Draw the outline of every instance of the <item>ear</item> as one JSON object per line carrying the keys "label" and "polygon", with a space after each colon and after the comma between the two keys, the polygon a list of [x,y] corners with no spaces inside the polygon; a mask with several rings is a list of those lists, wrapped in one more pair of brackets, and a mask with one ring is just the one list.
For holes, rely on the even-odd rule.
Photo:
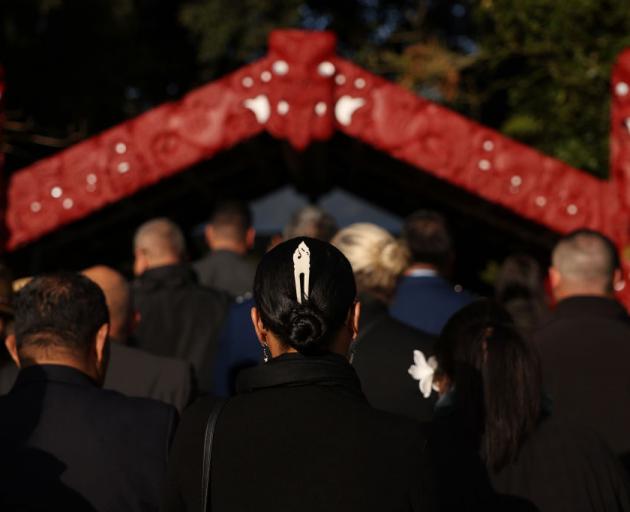
{"label": "ear", "polygon": [[139,249],[134,249],[134,266],[133,270],[135,276],[139,276],[143,274],[147,270],[148,266],[148,262],[145,254]]}
{"label": "ear", "polygon": [[267,344],[267,335],[268,337],[267,331],[263,324],[258,311],[256,307],[252,307],[251,312],[251,319],[258,339],[261,346]]}
{"label": "ear", "polygon": [[613,283],[612,281],[614,291],[616,292],[620,292],[625,288],[626,284],[625,280],[623,276],[623,273],[621,269],[616,269],[613,275]]}
{"label": "ear", "polygon": [[549,268],[549,282],[552,290],[556,289],[560,284],[561,280],[561,275],[559,271],[554,267],[553,266]]}
{"label": "ear", "polygon": [[255,241],[256,233],[255,228],[251,227],[247,230],[246,237],[246,244],[248,249],[252,249],[254,245]]}
{"label": "ear", "polygon": [[98,366],[101,367],[103,363],[107,361],[107,349],[109,329],[109,324],[103,324],[97,332],[96,336],[95,345],[96,361]]}
{"label": "ear", "polygon": [[351,330],[352,334],[352,341],[355,341],[358,336],[359,332],[359,323],[361,311],[361,305],[359,301],[356,301],[350,311],[348,321],[348,325]]}
{"label": "ear", "polygon": [[5,346],[15,364],[20,368],[21,366],[18,354],[16,338],[14,334],[9,334],[5,340]]}
{"label": "ear", "polygon": [[214,233],[214,232],[213,228],[211,224],[207,224],[204,231],[204,234],[206,241],[207,244],[211,249],[213,245]]}

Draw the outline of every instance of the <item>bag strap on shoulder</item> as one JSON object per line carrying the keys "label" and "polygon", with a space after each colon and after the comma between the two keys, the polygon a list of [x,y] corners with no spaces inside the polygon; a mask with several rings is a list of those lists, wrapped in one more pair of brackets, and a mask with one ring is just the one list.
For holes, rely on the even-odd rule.
{"label": "bag strap on shoulder", "polygon": [[204,438],[203,460],[202,471],[202,508],[201,512],[206,512],[209,510],[210,478],[212,447],[215,429],[219,415],[227,400],[223,399],[217,399],[211,410],[207,421]]}

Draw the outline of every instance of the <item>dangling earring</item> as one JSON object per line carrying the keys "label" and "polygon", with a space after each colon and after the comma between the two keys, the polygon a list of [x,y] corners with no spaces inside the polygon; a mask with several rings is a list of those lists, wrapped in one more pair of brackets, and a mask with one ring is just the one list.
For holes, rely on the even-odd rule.
{"label": "dangling earring", "polygon": [[267,363],[271,357],[271,353],[269,347],[266,343],[264,343],[262,344],[263,354],[263,359],[265,363]]}

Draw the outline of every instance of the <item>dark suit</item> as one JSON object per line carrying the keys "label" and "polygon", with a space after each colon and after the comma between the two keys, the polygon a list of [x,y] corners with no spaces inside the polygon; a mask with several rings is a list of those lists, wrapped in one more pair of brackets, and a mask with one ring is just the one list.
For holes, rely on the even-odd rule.
{"label": "dark suit", "polygon": [[192,269],[186,265],[171,265],[148,270],[133,282],[133,302],[141,317],[134,336],[136,346],[158,355],[174,357],[188,361],[194,366],[200,389],[206,391],[211,388],[213,367],[219,331],[225,319],[230,302],[229,296],[199,284]]}
{"label": "dark suit", "polygon": [[253,289],[253,283],[256,269],[256,265],[245,257],[232,251],[224,250],[218,250],[210,253],[193,264],[194,269],[199,277],[199,282],[205,286],[224,291],[235,298],[251,293]]}
{"label": "dark suit", "polygon": [[560,416],[593,429],[598,432],[617,454],[627,456],[630,452],[630,319],[623,306],[615,300],[598,297],[581,296],[568,298],[559,302],[549,321],[534,333],[534,340],[541,354],[545,385],[552,398],[554,412]]}
{"label": "dark suit", "polygon": [[408,325],[433,335],[439,335],[443,327],[453,314],[473,300],[472,295],[465,291],[457,292],[449,282],[436,274],[431,276],[404,276],[399,282],[394,299],[390,308],[390,312],[395,318]]}
{"label": "dark suit", "polygon": [[190,364],[186,361],[174,358],[157,356],[141,350],[118,343],[111,342],[110,359],[103,387],[133,397],[152,398],[174,406],[181,412],[191,401],[195,392],[194,372]]}
{"label": "dark suit", "polygon": [[[174,406],[181,412],[190,402],[194,393],[194,376],[190,364],[180,360],[156,356],[141,350],[125,346],[115,342],[110,344],[110,359],[103,388],[119,392],[132,397],[153,398]],[[13,386],[19,370],[12,361],[4,361],[0,366],[0,394],[7,394]]]}
{"label": "dark suit", "polygon": [[152,400],[127,398],[118,393],[101,389],[85,374],[68,366],[44,365],[22,369],[10,394],[0,397],[0,496],[1,510],[49,510],[80,510],[92,507],[101,512],[147,511],[158,509],[158,498],[165,474],[168,450],[178,416],[174,408]]}
{"label": "dark suit", "polygon": [[379,409],[409,417],[421,421],[430,421],[437,396],[434,391],[429,398],[424,398],[419,388],[419,383],[409,375],[408,370],[414,362],[414,350],[421,350],[427,359],[431,354],[434,341],[432,336],[403,324],[389,315],[386,304],[366,297],[361,297],[361,313],[358,338],[352,347],[353,355],[352,363],[361,381],[362,389],[371,405]]}
{"label": "dark suit", "polygon": [[[342,356],[305,357],[298,354],[285,354],[261,366],[244,370],[238,378],[238,394],[227,402],[218,420],[212,453],[211,508],[213,512],[241,511],[310,512],[435,511],[433,489],[427,470],[424,448],[425,443],[418,424],[410,420],[372,409],[362,395],[356,373]],[[173,446],[169,463],[169,477],[163,511],[199,511],[200,507],[203,436],[211,402],[202,400],[185,412]]]}

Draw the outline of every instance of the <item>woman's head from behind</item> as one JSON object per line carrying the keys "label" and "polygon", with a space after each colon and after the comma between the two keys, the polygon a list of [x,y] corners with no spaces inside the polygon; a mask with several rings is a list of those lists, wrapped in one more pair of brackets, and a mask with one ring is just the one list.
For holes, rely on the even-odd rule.
{"label": "woman's head from behind", "polygon": [[252,311],[252,318],[260,343],[269,346],[274,356],[286,352],[296,351],[308,355],[332,351],[346,354],[352,340],[356,335],[359,314],[356,305],[356,287],[351,267],[347,259],[334,246],[322,241],[304,237],[300,237],[283,242],[264,255],[258,266],[254,283],[254,297],[256,306]]}
{"label": "woman's head from behind", "polygon": [[410,256],[408,250],[404,244],[393,237],[390,233],[376,225],[367,223],[357,223],[340,230],[331,241],[349,260],[354,272],[359,292],[371,295],[386,301],[390,300],[393,295],[399,277],[410,264]]}
{"label": "woman's head from behind", "polygon": [[455,402],[469,428],[480,436],[482,454],[488,466],[497,470],[515,459],[524,440],[535,428],[541,414],[542,380],[539,358],[533,346],[524,340],[515,328],[508,313],[495,302],[484,299],[475,302],[459,311],[449,320],[436,344],[436,357],[442,378],[455,392]]}

